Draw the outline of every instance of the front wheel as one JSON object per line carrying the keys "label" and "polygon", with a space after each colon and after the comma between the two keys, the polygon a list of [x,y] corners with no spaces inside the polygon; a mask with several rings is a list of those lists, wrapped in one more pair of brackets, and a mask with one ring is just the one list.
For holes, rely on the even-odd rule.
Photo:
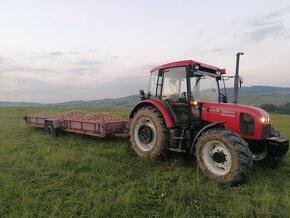
{"label": "front wheel", "polygon": [[197,163],[202,172],[207,176],[213,180],[221,184],[226,185],[234,186],[245,182],[249,175],[252,164],[251,153],[246,142],[238,135],[231,131],[221,128],[215,128],[207,131],[203,134],[196,145],[196,153]]}

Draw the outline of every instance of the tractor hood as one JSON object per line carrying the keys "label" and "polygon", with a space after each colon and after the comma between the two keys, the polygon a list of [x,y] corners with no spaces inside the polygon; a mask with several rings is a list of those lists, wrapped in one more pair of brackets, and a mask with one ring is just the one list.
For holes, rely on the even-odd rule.
{"label": "tractor hood", "polygon": [[246,138],[253,139],[261,139],[269,137],[270,131],[270,118],[268,113],[261,109],[256,107],[237,104],[223,103],[204,103],[201,108],[202,114],[202,119],[209,122],[225,122],[225,127],[241,135]]}

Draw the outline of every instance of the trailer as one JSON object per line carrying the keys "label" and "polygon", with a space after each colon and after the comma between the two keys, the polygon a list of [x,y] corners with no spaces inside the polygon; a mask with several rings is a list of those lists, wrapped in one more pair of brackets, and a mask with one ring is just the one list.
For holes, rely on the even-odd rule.
{"label": "trailer", "polygon": [[64,132],[79,133],[77,134],[87,135],[104,138],[106,137],[121,136],[125,137],[129,136],[129,128],[130,124],[129,120],[121,121],[108,122],[103,119],[99,122],[82,121],[70,119],[62,119],[46,118],[26,115],[23,118],[27,124],[35,127],[42,128],[47,135],[56,136],[62,131]]}

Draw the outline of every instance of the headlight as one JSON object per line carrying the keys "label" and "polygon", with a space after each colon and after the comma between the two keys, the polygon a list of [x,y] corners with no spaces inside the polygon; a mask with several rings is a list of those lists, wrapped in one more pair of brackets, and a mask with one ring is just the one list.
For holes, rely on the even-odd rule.
{"label": "headlight", "polygon": [[263,117],[260,119],[262,123],[269,123],[270,121],[270,117],[265,118],[267,117]]}

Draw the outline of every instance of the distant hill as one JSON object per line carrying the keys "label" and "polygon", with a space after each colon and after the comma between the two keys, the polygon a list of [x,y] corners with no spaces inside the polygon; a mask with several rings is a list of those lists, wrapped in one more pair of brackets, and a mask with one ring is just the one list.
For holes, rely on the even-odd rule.
{"label": "distant hill", "polygon": [[12,102],[4,101],[0,101],[0,107],[40,107],[45,106],[45,104],[32,102]]}
{"label": "distant hill", "polygon": [[[259,106],[262,104],[269,104],[282,105],[286,103],[290,102],[290,87],[286,87],[286,88],[282,87],[260,86],[254,86],[250,87],[245,87],[239,88],[238,101],[241,104],[251,105],[255,106]],[[232,100],[233,92],[233,88],[227,88],[228,99],[230,103]]]}
{"label": "distant hill", "polygon": [[[239,88],[239,103],[244,104],[258,106],[262,104],[271,104],[282,105],[286,103],[290,102],[290,87],[282,87],[260,86],[254,86],[250,87],[245,87]],[[72,101],[59,103],[49,104],[44,104],[32,102],[0,102],[0,107],[35,107],[47,107],[51,106],[56,107],[109,107],[131,107],[135,105],[139,100],[139,95],[130,95],[130,96],[119,98],[114,99],[112,98],[108,98],[100,100],[84,101]],[[231,103],[233,92],[233,88],[227,88],[228,99]]]}
{"label": "distant hill", "polygon": [[[290,94],[290,87],[281,87],[263,86],[253,86],[249,87],[243,87],[239,88],[239,93],[244,94],[263,94],[280,93],[286,93]],[[230,93],[234,92],[233,91],[233,88],[227,88],[227,92]]]}
{"label": "distant hill", "polygon": [[138,101],[140,99],[139,95],[133,95],[129,96],[120,98],[112,99],[113,98],[108,98],[100,100],[84,101],[72,101],[60,103],[52,104],[47,105],[49,106],[71,106],[82,107],[95,106],[110,107],[114,106],[127,107],[131,107],[135,105]]}

